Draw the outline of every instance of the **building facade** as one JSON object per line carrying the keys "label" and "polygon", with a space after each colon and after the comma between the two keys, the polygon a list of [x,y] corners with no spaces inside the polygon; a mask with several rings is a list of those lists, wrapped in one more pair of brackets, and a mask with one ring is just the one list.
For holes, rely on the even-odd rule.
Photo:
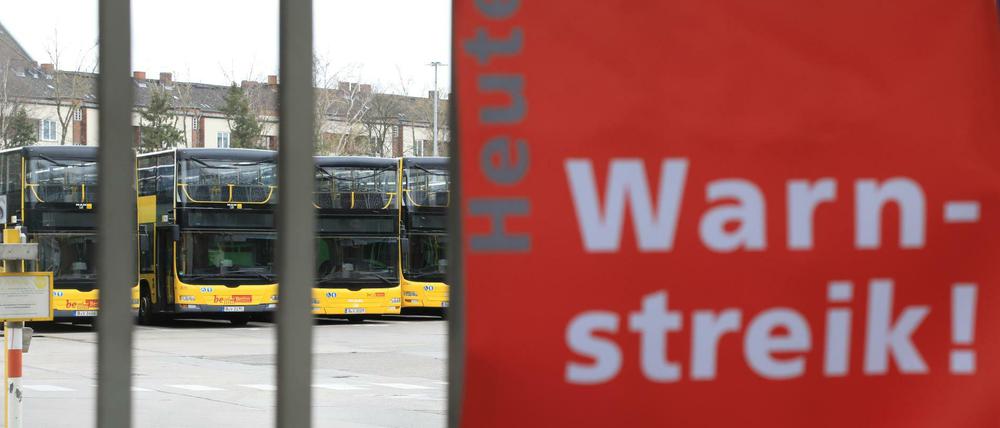
{"label": "building facade", "polygon": [[[333,87],[316,89],[317,125],[314,132],[318,155],[429,156],[435,154],[433,143],[433,91],[426,98],[376,93],[370,85],[340,81]],[[24,50],[13,36],[0,23],[0,142],[8,146],[9,125],[16,111],[23,109],[37,132],[37,138],[30,144],[98,145],[100,105],[97,99],[97,74],[58,70],[51,64],[39,64]],[[142,71],[134,71],[133,77],[136,106],[133,121],[137,146],[147,125],[140,114],[149,107],[154,91],[166,95],[170,105],[170,120],[183,136],[175,145],[179,147],[228,147],[233,144],[230,120],[224,112],[229,86],[175,81],[171,72],[162,72],[153,78]],[[263,82],[243,81],[238,86],[249,102],[251,110],[261,124],[261,134],[254,147],[275,149],[280,143],[277,112],[278,77],[271,75]],[[447,125],[448,100],[439,100],[437,155],[447,155],[449,134]]]}

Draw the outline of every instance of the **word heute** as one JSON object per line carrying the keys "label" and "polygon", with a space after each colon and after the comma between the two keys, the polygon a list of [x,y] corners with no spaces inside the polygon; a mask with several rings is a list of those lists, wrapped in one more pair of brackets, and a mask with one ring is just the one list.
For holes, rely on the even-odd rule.
{"label": "word heute", "polygon": [[[807,369],[805,353],[822,346],[822,374],[829,378],[849,375],[852,310],[844,305],[853,301],[854,285],[848,281],[830,281],[826,292],[829,303],[821,345],[814,340],[812,327],[798,310],[778,306],[747,317],[742,309],[694,310],[691,314],[691,354],[687,371],[691,381],[709,381],[717,378],[718,343],[724,335],[742,333],[744,359],[752,371],[765,379],[791,379],[803,376]],[[564,165],[585,251],[593,253],[613,253],[619,251],[627,204],[635,231],[636,243],[640,252],[672,252],[689,163],[685,158],[669,158],[662,160],[657,197],[653,201],[642,159],[612,159],[608,170],[603,207],[600,203],[591,160],[570,158]],[[566,344],[577,356],[566,364],[565,381],[576,384],[599,384],[615,378],[623,365],[621,348],[605,335],[625,329],[640,336],[640,368],[645,377],[654,382],[676,382],[682,380],[685,367],[668,356],[668,336],[684,329],[684,313],[670,309],[667,290],[643,296],[640,310],[629,313],[625,323],[615,311],[587,310],[571,318],[566,330]],[[930,305],[906,306],[893,320],[894,283],[889,279],[871,279],[868,288],[862,374],[874,376],[888,373],[890,357],[902,374],[924,374],[930,370],[911,338],[929,313]],[[753,182],[739,177],[709,181],[705,190],[707,202],[736,201],[709,208],[700,218],[698,231],[702,244],[714,252],[766,251],[764,194]],[[899,177],[883,180],[859,179],[854,182],[854,248],[861,251],[881,248],[882,208],[891,202],[899,206],[899,247],[910,249],[925,248],[927,203],[921,185],[910,178]],[[818,206],[836,201],[838,182],[830,177],[815,180],[795,179],[787,180],[787,248],[805,252],[813,248],[813,217]],[[978,286],[971,283],[951,284],[951,337],[957,348],[950,352],[950,372],[957,375],[974,375],[976,368],[975,352],[968,348],[973,344]],[[979,220],[978,201],[948,201],[944,207],[945,223],[973,223]]]}

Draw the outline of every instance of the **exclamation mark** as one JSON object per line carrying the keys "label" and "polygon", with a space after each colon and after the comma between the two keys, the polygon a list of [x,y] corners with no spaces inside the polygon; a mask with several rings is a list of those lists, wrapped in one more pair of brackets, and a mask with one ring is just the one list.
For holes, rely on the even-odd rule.
{"label": "exclamation mark", "polygon": [[[952,338],[955,345],[966,346],[971,346],[974,340],[976,311],[977,285],[969,283],[955,283],[952,289]],[[974,374],[976,369],[976,352],[970,349],[955,349],[950,352],[950,368],[952,373],[968,375]]]}

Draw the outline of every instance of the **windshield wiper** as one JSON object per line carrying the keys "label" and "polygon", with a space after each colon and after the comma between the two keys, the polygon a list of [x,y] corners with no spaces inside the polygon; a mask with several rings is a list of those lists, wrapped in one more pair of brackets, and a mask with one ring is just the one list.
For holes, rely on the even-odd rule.
{"label": "windshield wiper", "polygon": [[204,274],[190,275],[180,274],[180,280],[196,280],[211,279],[215,279],[223,277],[222,275],[212,274]]}
{"label": "windshield wiper", "polygon": [[[337,277],[335,272],[317,280],[321,283],[340,283],[357,281],[357,279]],[[364,276],[374,277],[387,284],[391,285],[397,283],[388,277],[372,272],[357,272],[364,277],[359,279],[366,279]]]}
{"label": "windshield wiper", "polygon": [[424,272],[420,273],[412,273],[406,276],[409,278],[415,279],[419,278],[423,278],[433,276],[439,275],[443,277],[445,276],[445,272]]}
{"label": "windshield wiper", "polygon": [[268,281],[272,281],[276,279],[276,274],[267,274],[258,272],[236,271],[228,272],[228,274],[232,274],[233,276],[240,277],[248,277],[246,276],[257,277]]}
{"label": "windshield wiper", "polygon": [[392,284],[395,282],[393,282],[388,278],[381,275],[377,273],[371,272],[366,272],[365,275],[373,276],[377,278],[387,284]]}
{"label": "windshield wiper", "polygon": [[245,279],[249,277],[255,277],[270,281],[274,281],[277,275],[271,274],[240,272],[231,272],[226,274],[208,274],[186,275],[180,275],[182,280],[201,280],[206,279],[229,280]]}

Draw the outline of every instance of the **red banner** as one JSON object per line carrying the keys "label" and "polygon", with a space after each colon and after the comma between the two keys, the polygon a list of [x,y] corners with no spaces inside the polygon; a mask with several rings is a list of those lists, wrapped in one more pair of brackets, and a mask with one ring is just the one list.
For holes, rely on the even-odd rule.
{"label": "red banner", "polygon": [[618,2],[461,0],[455,2],[455,59],[466,322],[462,426],[778,426],[997,427],[1000,423],[1000,27],[994,0],[930,1],[675,0]]}

